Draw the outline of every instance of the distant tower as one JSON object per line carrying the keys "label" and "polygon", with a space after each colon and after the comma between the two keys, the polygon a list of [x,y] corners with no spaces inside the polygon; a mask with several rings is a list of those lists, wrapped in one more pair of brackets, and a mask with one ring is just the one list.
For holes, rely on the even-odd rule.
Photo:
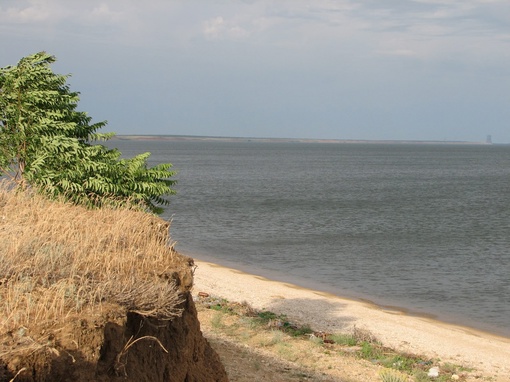
{"label": "distant tower", "polygon": [[488,144],[492,144],[492,139],[491,135],[487,135],[486,139],[486,143]]}

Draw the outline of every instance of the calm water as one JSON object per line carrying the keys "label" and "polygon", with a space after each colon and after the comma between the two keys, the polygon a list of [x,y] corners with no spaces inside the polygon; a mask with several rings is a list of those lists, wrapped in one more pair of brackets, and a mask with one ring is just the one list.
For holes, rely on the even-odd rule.
{"label": "calm water", "polygon": [[443,320],[464,324],[510,336],[510,146],[460,145],[402,145],[233,142],[112,141],[127,156],[147,151],[153,152],[151,164],[170,161],[178,172],[178,195],[173,197],[164,217],[172,220],[171,232],[179,250],[197,257],[285,281],[350,297],[365,298],[380,304],[402,307],[417,313],[432,314]]}

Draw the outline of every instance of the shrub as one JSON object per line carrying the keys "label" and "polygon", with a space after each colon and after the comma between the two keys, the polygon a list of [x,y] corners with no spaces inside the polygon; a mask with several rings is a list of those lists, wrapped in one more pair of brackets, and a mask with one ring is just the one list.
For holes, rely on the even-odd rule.
{"label": "shrub", "polygon": [[72,202],[90,207],[101,207],[105,205],[130,205],[159,213],[168,202],[163,196],[175,193],[171,186],[176,182],[169,179],[174,175],[169,164],[161,164],[151,168],[147,167],[148,152],[129,159],[120,159],[121,152],[92,142],[110,139],[114,133],[101,134],[97,132],[106,122],[91,123],[91,118],[84,112],[76,111],[80,93],[71,91],[67,81],[68,76],[53,73],[50,67],[56,58],[43,51],[21,59],[17,65],[0,68],[0,174],[12,179],[20,189],[32,188],[52,198],[63,197]]}

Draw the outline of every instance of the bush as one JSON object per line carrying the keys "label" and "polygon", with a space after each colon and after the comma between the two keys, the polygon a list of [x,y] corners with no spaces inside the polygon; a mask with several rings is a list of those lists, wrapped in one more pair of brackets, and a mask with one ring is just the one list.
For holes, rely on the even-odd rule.
{"label": "bush", "polygon": [[159,213],[168,202],[163,196],[175,193],[171,186],[176,182],[169,179],[175,174],[170,171],[171,164],[161,164],[152,168],[147,167],[148,152],[129,159],[120,159],[121,152],[92,142],[110,139],[114,133],[101,134],[97,132],[107,122],[91,123],[91,118],[84,112],[76,111],[80,93],[71,91],[67,81],[68,76],[53,73],[50,66],[56,59],[44,51],[21,59],[17,65],[0,68],[0,174],[11,179],[21,188],[31,188],[53,198],[63,197],[74,203],[92,207],[129,205]]}

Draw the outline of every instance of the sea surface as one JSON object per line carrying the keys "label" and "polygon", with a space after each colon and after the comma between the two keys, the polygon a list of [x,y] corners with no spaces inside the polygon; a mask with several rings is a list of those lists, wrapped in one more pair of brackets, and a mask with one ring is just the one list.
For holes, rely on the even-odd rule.
{"label": "sea surface", "polygon": [[510,146],[446,144],[366,144],[330,143],[127,140],[115,140],[108,144],[119,148],[126,157],[148,151],[152,153],[150,164],[171,162],[176,170],[177,192],[162,217],[172,221],[171,234],[179,251],[203,260],[214,262],[271,278],[351,298],[366,299],[380,305],[397,307],[411,314],[431,315],[437,319],[481,329],[510,337]]}

